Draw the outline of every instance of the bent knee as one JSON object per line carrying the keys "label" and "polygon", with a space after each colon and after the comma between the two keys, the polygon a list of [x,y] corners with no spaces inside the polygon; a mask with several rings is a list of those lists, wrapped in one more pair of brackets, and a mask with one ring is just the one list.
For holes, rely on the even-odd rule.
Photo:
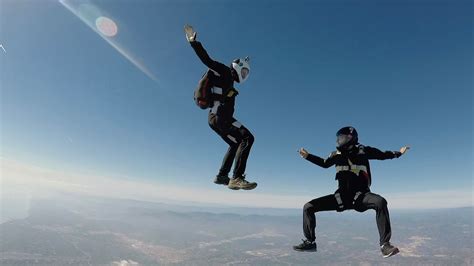
{"label": "bent knee", "polygon": [[314,205],[309,202],[307,203],[303,206],[303,211],[306,212],[312,212],[312,213],[316,212],[316,209]]}
{"label": "bent knee", "polygon": [[242,130],[241,133],[244,139],[249,143],[253,143],[255,139],[255,138],[251,132],[246,128],[243,128],[243,132]]}
{"label": "bent knee", "polygon": [[249,132],[248,141],[250,144],[253,144],[255,140],[255,137],[250,133]]}
{"label": "bent knee", "polygon": [[377,201],[376,206],[379,208],[383,208],[387,207],[388,203],[386,199],[382,197]]}

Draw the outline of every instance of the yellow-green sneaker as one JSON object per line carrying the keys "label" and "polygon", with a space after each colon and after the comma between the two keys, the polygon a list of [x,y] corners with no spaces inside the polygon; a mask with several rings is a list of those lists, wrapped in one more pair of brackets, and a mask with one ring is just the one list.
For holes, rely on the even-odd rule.
{"label": "yellow-green sneaker", "polygon": [[253,182],[246,181],[244,175],[243,177],[239,177],[230,179],[228,186],[229,189],[238,190],[240,189],[249,190],[255,189],[257,187],[257,183]]}

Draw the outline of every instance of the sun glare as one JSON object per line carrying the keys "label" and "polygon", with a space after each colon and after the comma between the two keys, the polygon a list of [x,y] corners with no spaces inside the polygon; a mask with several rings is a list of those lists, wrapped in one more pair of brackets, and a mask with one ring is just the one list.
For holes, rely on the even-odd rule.
{"label": "sun glare", "polygon": [[106,17],[105,17],[101,16],[103,17],[98,17],[95,21],[96,26],[99,32],[104,35],[108,37],[113,37],[117,34],[118,30],[117,24],[111,19]]}

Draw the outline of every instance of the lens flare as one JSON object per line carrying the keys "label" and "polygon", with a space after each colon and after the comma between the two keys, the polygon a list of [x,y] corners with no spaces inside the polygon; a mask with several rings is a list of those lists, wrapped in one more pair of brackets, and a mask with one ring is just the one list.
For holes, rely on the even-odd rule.
{"label": "lens flare", "polygon": [[128,50],[122,40],[117,40],[125,34],[122,30],[121,36],[117,36],[117,38],[110,38],[117,35],[118,31],[117,24],[110,18],[105,16],[106,12],[87,0],[74,1],[66,0],[58,0],[63,6],[71,12],[95,32],[130,62],[134,65],[146,75],[154,81],[158,83],[158,80],[152,72],[147,67],[143,62]]}
{"label": "lens flare", "polygon": [[99,17],[95,20],[95,24],[99,32],[104,35],[108,37],[113,37],[117,34],[118,30],[118,28],[116,24],[112,19],[105,17],[101,16],[103,17]]}

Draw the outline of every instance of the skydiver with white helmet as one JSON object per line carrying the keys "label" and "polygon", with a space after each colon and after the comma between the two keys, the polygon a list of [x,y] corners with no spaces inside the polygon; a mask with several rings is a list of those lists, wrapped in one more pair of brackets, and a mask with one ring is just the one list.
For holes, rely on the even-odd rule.
{"label": "skydiver with white helmet", "polygon": [[369,188],[371,184],[371,175],[369,159],[383,160],[397,158],[403,155],[410,148],[405,146],[398,151],[387,151],[383,152],[375,148],[359,144],[358,139],[358,134],[355,128],[351,127],[344,127],[339,130],[336,135],[337,151],[331,153],[328,158],[324,159],[310,153],[303,148],[299,150],[300,155],[305,159],[323,168],[328,168],[334,165],[336,166],[336,180],[338,180],[338,188],[334,194],[329,195],[314,199],[305,204],[303,208],[303,229],[306,239],[300,244],[292,248],[297,251],[316,251],[315,234],[316,220],[315,213],[322,211],[336,211],[341,212],[349,209],[353,209],[359,212],[364,212],[369,209],[374,209],[376,212],[376,221],[380,237],[379,241],[383,257],[389,257],[398,253],[398,248],[390,244],[391,232],[391,228],[387,201],[381,196],[371,192]]}
{"label": "skydiver with white helmet", "polygon": [[[199,88],[195,93],[196,104],[203,109],[210,108],[208,119],[209,125],[229,146],[224,158],[220,169],[213,183],[226,185],[231,189],[236,190],[240,189],[249,190],[253,189],[257,187],[257,183],[247,181],[245,177],[245,171],[248,157],[254,141],[254,137],[249,130],[233,117],[235,102],[235,98],[239,93],[234,87],[234,82],[242,83],[248,78],[250,70],[249,61],[249,57],[236,59],[228,66],[213,60],[210,57],[200,42],[196,40],[197,34],[190,25],[185,25],[186,38],[194,50],[199,58],[209,69],[199,83]],[[232,178],[227,177],[235,160],[235,163]]]}

